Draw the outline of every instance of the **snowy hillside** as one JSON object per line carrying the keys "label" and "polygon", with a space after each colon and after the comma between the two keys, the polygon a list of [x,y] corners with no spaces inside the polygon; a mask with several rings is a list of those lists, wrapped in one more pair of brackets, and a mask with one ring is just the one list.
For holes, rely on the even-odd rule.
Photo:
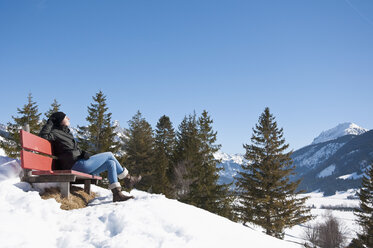
{"label": "snowy hillside", "polygon": [[362,177],[369,164],[373,161],[373,129],[358,135],[347,135],[325,142],[307,146],[296,151],[292,155],[295,167],[296,166],[294,179],[298,179],[302,178],[302,183],[298,186],[308,192],[319,190],[329,195],[335,193],[335,191],[343,191],[360,187]]}
{"label": "snowy hillside", "polygon": [[135,190],[131,192],[137,199],[125,202],[112,203],[111,191],[93,186],[92,190],[100,194],[87,208],[68,211],[61,210],[58,203],[54,199],[42,200],[37,192],[27,183],[20,181],[17,175],[20,171],[19,165],[14,161],[0,166],[0,247],[7,247],[120,247],[136,248],[167,247],[174,248],[189,247],[244,247],[250,243],[250,247],[265,247],[288,248],[300,246],[290,242],[279,240],[264,234],[192,206],[168,199],[161,195],[151,194]]}
{"label": "snowy hillside", "polygon": [[340,223],[345,233],[347,240],[347,245],[352,239],[356,237],[356,232],[360,230],[360,228],[356,222],[356,217],[353,212],[353,209],[359,205],[359,200],[355,198],[356,190],[350,190],[342,192],[338,192],[334,195],[325,197],[322,192],[314,192],[301,195],[306,196],[310,198],[306,201],[306,205],[312,208],[310,213],[316,218],[304,224],[296,226],[286,231],[285,240],[293,241],[299,243],[304,243],[304,235],[307,225],[314,225],[317,223],[321,223],[325,220],[325,216],[329,214],[333,215]]}
{"label": "snowy hillside", "polygon": [[316,144],[324,142],[338,138],[345,135],[359,135],[364,133],[368,131],[368,129],[363,128],[353,123],[352,123],[346,122],[348,123],[343,123],[331,129],[324,131],[317,137],[313,140],[312,144]]}
{"label": "snowy hillside", "polygon": [[300,149],[294,152],[292,157],[294,162],[298,168],[303,168],[312,169],[316,167],[320,164],[325,161],[331,156],[335,154],[339,149],[349,141],[348,139],[338,139],[328,142],[330,143],[326,143],[308,146]]}

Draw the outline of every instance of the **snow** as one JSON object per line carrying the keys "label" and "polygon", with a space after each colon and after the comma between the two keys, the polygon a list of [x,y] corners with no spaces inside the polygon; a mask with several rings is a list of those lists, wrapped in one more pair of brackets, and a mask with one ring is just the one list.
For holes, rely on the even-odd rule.
{"label": "snow", "polygon": [[[360,230],[359,226],[356,222],[356,217],[351,210],[359,205],[359,199],[353,199],[356,193],[356,190],[347,190],[349,191],[339,192],[332,196],[324,197],[322,192],[314,192],[301,195],[309,198],[306,202],[306,206],[312,207],[311,214],[316,218],[304,224],[296,226],[290,229],[286,230],[285,235],[285,240],[301,243],[305,243],[304,236],[305,230],[308,225],[312,225],[323,222],[325,215],[330,214],[337,218],[346,232],[347,240],[348,244],[352,239],[356,237],[356,232]],[[342,211],[337,209],[343,207],[350,208],[350,211]],[[326,206],[330,209],[325,209]]]}
{"label": "snow", "polygon": [[348,123],[343,123],[331,129],[324,131],[317,137],[313,140],[312,144],[315,144],[324,142],[338,138],[345,135],[359,135],[364,133],[368,131],[368,129],[363,128],[359,126],[354,123],[346,122]]}
{"label": "snow", "polygon": [[242,165],[244,162],[244,156],[240,154],[236,154],[232,155],[219,151],[214,154],[214,158],[218,160],[221,160],[221,163],[231,162]]}
{"label": "snow", "polygon": [[[1,147],[0,150],[0,156],[6,156],[5,152]],[[3,141],[4,141],[4,139],[1,135],[0,137],[0,142]]]}
{"label": "snow", "polygon": [[324,146],[318,150],[316,150],[316,147],[313,147],[308,151],[300,156],[298,156],[294,158],[294,162],[297,162],[297,166],[302,167],[313,168],[317,166],[319,164],[325,161],[338,151],[345,143],[331,143]]}
{"label": "snow", "polygon": [[349,179],[356,180],[364,177],[364,174],[362,174],[358,175],[355,171],[354,173],[345,175],[338,177],[338,179],[340,179],[344,180]]}
{"label": "snow", "polygon": [[296,244],[274,238],[198,208],[169,199],[162,195],[148,193],[136,190],[130,192],[136,199],[118,203],[112,203],[112,196],[110,191],[93,185],[92,190],[100,195],[85,208],[68,211],[60,210],[60,205],[54,199],[42,200],[37,190],[27,183],[21,182],[18,176],[21,170],[17,161],[14,160],[0,166],[0,233],[1,247],[130,247],[166,247],[243,247],[249,244],[253,247],[280,247],[288,248],[301,246]]}
{"label": "snow", "polygon": [[[223,169],[219,171],[219,183],[222,184],[229,184],[235,181],[235,178],[240,171],[242,170],[241,165],[246,162],[247,162],[243,155],[240,154],[230,155],[226,153],[219,151],[214,154],[214,158],[221,161],[218,165],[218,168],[222,168]],[[235,186],[234,182],[230,187],[233,191],[235,187]]]}
{"label": "snow", "polygon": [[318,178],[321,178],[326,177],[332,175],[335,170],[336,167],[335,164],[333,164],[329,166],[322,171],[318,174]]}
{"label": "snow", "polygon": [[122,139],[123,138],[127,138],[127,136],[125,134],[125,129],[121,127],[120,122],[117,120],[116,119],[113,123],[114,128],[115,126],[114,132],[116,133],[115,140],[115,141],[119,142],[123,142]]}
{"label": "snow", "polygon": [[0,132],[7,132],[7,126],[3,124],[0,123]]}

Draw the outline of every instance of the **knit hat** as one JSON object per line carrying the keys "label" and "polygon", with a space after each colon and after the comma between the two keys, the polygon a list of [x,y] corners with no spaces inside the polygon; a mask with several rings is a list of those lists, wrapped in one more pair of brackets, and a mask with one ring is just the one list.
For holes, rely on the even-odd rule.
{"label": "knit hat", "polygon": [[63,120],[65,118],[66,114],[62,112],[57,112],[53,113],[50,117],[50,118],[52,121],[54,125],[59,126]]}

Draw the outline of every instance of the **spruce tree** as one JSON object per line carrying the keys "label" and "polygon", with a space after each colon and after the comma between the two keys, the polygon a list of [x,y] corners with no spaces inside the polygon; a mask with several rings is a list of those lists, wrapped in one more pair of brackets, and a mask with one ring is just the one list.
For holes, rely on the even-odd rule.
{"label": "spruce tree", "polygon": [[174,164],[172,181],[175,191],[174,197],[185,202],[192,204],[194,203],[190,197],[190,185],[199,177],[198,173],[195,173],[197,165],[202,164],[202,159],[200,153],[201,144],[198,131],[198,125],[195,112],[193,115],[185,116],[178,128],[177,135],[176,134],[177,139],[174,158]]}
{"label": "spruce tree", "polygon": [[202,114],[198,119],[198,136],[200,143],[199,155],[201,156],[201,163],[194,166],[190,172],[198,176],[192,183],[190,187],[191,192],[188,201],[196,206],[220,215],[231,218],[231,204],[232,198],[229,193],[229,185],[219,185],[218,181],[220,169],[218,167],[219,160],[215,159],[214,155],[222,146],[216,143],[217,139],[217,132],[213,131],[213,126],[212,128],[213,121],[205,109]]}
{"label": "spruce tree", "polygon": [[154,156],[154,142],[153,131],[151,125],[143,117],[139,110],[132,118],[129,122],[129,128],[127,131],[127,137],[123,138],[125,157],[124,159],[126,166],[132,174],[137,175],[142,175],[143,178],[136,188],[143,190],[152,191],[152,186],[157,183],[157,179],[155,176]]}
{"label": "spruce tree", "polygon": [[162,193],[169,197],[173,195],[172,193],[173,189],[170,182],[171,181],[173,165],[173,154],[175,147],[175,133],[170,120],[168,116],[163,115],[159,120],[156,127],[155,134],[155,160],[154,164],[155,168],[155,178],[157,178],[157,182],[153,186],[153,192],[158,193]]}
{"label": "spruce tree", "polygon": [[44,114],[47,120],[48,119],[49,119],[50,116],[54,113],[60,111],[60,106],[62,105],[58,103],[56,99],[55,98],[52,104],[51,103],[51,108]]}
{"label": "spruce tree", "polygon": [[270,113],[269,108],[265,108],[264,112],[260,116],[258,124],[253,129],[253,134],[251,138],[252,145],[244,145],[246,152],[244,157],[249,162],[241,166],[242,170],[237,178],[237,182],[239,201],[236,211],[240,220],[244,223],[249,222],[263,227],[268,235],[274,236],[280,238],[284,238],[284,229],[308,221],[311,217],[309,210],[304,205],[307,198],[298,196],[299,191],[296,191],[300,181],[291,182],[288,177],[293,174],[294,167],[290,156],[292,152],[286,152],[289,146],[283,137],[283,129],[278,129],[274,116]]}
{"label": "spruce tree", "polygon": [[50,109],[46,112],[44,114],[46,118],[42,120],[42,126],[44,126],[51,115],[56,112],[60,111],[60,106],[62,105],[58,104],[58,103],[56,99],[54,99],[54,101],[51,105]]}
{"label": "spruce tree", "polygon": [[41,128],[41,124],[39,119],[41,114],[42,113],[38,113],[38,105],[32,100],[32,96],[31,92],[28,96],[28,102],[24,105],[22,109],[18,108],[17,107],[17,111],[20,116],[16,117],[12,116],[13,122],[8,122],[7,127],[8,137],[6,137],[4,141],[1,141],[0,145],[4,150],[7,156],[13,158],[19,158],[21,149],[20,140],[20,136],[19,132],[27,123],[30,129],[30,133],[37,135]]}
{"label": "spruce tree", "polygon": [[368,248],[369,247],[373,247],[373,163],[367,170],[366,176],[363,177],[362,186],[358,194],[360,201],[359,208],[355,209],[355,214],[358,218],[357,221],[361,228],[362,229],[360,233],[358,233],[358,239],[356,243],[360,243],[364,247]]}
{"label": "spruce tree", "polygon": [[112,113],[108,112],[108,108],[106,102],[106,97],[101,90],[96,95],[92,97],[94,102],[89,105],[88,110],[88,115],[85,119],[89,122],[88,126],[78,126],[78,140],[81,148],[94,154],[105,152],[111,152],[115,155],[119,151],[120,147],[120,143],[115,140],[116,133],[115,132],[115,127],[112,122],[111,117]]}

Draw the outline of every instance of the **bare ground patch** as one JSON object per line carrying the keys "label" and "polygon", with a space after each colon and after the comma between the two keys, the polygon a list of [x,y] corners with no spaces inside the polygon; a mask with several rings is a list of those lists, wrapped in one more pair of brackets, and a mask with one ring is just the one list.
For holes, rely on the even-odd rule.
{"label": "bare ground patch", "polygon": [[60,189],[56,187],[44,189],[46,190],[41,194],[41,198],[43,199],[47,199],[54,198],[57,202],[61,203],[61,209],[65,210],[69,210],[83,208],[87,206],[90,201],[97,197],[97,193],[91,192],[91,194],[87,194],[84,190],[83,188],[72,186],[70,189],[70,196],[68,199],[61,196]]}

